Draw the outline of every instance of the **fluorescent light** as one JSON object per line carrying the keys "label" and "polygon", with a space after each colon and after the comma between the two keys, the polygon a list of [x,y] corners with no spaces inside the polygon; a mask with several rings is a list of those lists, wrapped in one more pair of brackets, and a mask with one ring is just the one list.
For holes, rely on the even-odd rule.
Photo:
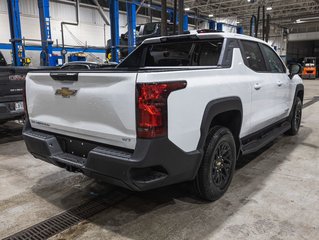
{"label": "fluorescent light", "polygon": [[272,10],[272,7],[267,7],[266,10],[268,11]]}
{"label": "fluorescent light", "polygon": [[208,17],[213,17],[215,15],[213,14],[209,14]]}
{"label": "fluorescent light", "polygon": [[188,7],[183,9],[186,11],[190,11],[190,8]]}

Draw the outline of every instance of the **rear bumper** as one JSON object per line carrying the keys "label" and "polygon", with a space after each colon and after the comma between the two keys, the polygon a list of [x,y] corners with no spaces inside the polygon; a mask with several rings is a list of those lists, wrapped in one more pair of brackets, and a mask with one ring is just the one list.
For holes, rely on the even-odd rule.
{"label": "rear bumper", "polygon": [[[166,138],[150,140],[138,139],[136,148],[133,152],[83,140],[38,131],[31,129],[30,125],[27,123],[24,130],[23,135],[27,147],[30,153],[36,157],[45,161],[67,169],[73,171],[79,171],[90,177],[101,179],[106,182],[133,190],[138,191],[147,190],[184,181],[192,180],[195,176],[200,165],[201,153],[198,151],[188,153],[184,152]],[[73,144],[73,150],[68,146],[68,142]]]}
{"label": "rear bumper", "polygon": [[[14,110],[15,102],[1,102],[0,105],[0,121],[7,120],[12,120],[20,118],[24,116],[24,112],[23,110],[19,111],[16,111]],[[18,102],[20,101],[15,101]]]}

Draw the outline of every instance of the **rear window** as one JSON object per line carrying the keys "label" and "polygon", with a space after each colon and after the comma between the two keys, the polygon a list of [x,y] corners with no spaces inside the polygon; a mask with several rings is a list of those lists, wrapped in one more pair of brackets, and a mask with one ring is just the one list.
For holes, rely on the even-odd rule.
{"label": "rear window", "polygon": [[178,43],[166,43],[150,45],[147,50],[146,57],[145,65],[146,67],[151,66],[190,66],[191,64],[191,54],[193,43],[191,42],[186,42],[182,43],[176,42]]}
{"label": "rear window", "polygon": [[178,41],[162,43],[147,44],[143,46],[143,45],[137,49],[121,63],[118,67],[164,67],[189,66],[217,66],[219,61],[223,44],[224,39],[212,39],[214,40],[183,41]]}
{"label": "rear window", "polygon": [[149,46],[146,55],[145,67],[152,66],[158,67],[167,66],[216,66],[218,63],[223,43],[223,39],[217,39],[215,40],[199,41],[195,41],[166,43],[156,44]]}

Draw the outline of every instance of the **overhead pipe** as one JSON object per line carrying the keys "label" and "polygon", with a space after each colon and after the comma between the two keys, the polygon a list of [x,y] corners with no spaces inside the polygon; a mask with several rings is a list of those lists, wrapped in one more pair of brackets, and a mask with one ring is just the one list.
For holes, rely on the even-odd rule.
{"label": "overhead pipe", "polygon": [[270,27],[270,18],[271,20],[270,14],[267,14],[266,23],[266,32],[265,41],[268,42],[269,41]]}
{"label": "overhead pipe", "polygon": [[250,36],[255,37],[256,37],[256,16],[254,15],[252,15],[250,22]]}
{"label": "overhead pipe", "polygon": [[66,56],[65,48],[64,35],[64,31],[63,26],[65,25],[69,25],[78,26],[79,24],[79,1],[81,0],[76,0],[76,4],[75,8],[76,12],[76,22],[68,22],[62,21],[61,24],[61,28],[62,44],[62,49],[61,53],[63,58],[63,63],[65,63],[65,54]]}
{"label": "overhead pipe", "polygon": [[108,19],[103,10],[103,9],[99,3],[98,0],[92,0],[92,1],[97,7],[97,9],[100,15],[104,21],[107,25],[110,25],[110,23]]}
{"label": "overhead pipe", "polygon": [[256,22],[255,33],[255,37],[258,38],[259,25],[260,19],[260,8],[261,8],[259,5],[258,9]]}
{"label": "overhead pipe", "polygon": [[[152,23],[153,21],[152,8],[148,8],[149,22]],[[152,0],[149,0],[149,4],[151,7],[152,3]]]}
{"label": "overhead pipe", "polygon": [[173,33],[175,36],[176,32],[176,24],[177,10],[177,0],[174,0],[173,16]]}
{"label": "overhead pipe", "polygon": [[142,7],[145,7],[144,4],[146,0],[143,0],[139,5],[139,6],[136,11],[136,15],[137,15]]}
{"label": "overhead pipe", "polygon": [[162,9],[161,14],[161,34],[162,36],[166,36],[167,34],[167,1],[165,0],[161,0]]}
{"label": "overhead pipe", "polygon": [[266,31],[265,27],[266,29],[265,18],[265,6],[264,4],[262,11],[263,11],[262,14],[263,12],[262,26],[263,26],[262,33],[262,40],[265,40],[265,35]]}
{"label": "overhead pipe", "polygon": [[184,14],[184,0],[179,0],[178,3],[178,34],[182,34],[184,32],[183,28]]}

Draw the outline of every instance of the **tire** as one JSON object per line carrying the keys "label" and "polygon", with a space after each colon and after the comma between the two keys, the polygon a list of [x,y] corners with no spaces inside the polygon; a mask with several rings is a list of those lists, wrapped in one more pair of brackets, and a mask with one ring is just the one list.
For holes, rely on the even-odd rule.
{"label": "tire", "polygon": [[201,165],[199,169],[196,177],[194,181],[196,190],[200,197],[206,200],[210,201],[214,201],[220,198],[227,190],[230,184],[235,170],[236,160],[236,148],[234,139],[232,134],[229,129],[221,126],[216,126],[211,129],[207,138],[206,143],[205,150]]}
{"label": "tire", "polygon": [[295,101],[294,108],[293,106],[293,111],[291,121],[291,128],[285,133],[288,135],[293,136],[297,134],[299,130],[301,122],[302,114],[302,103],[300,98],[298,96]]}

